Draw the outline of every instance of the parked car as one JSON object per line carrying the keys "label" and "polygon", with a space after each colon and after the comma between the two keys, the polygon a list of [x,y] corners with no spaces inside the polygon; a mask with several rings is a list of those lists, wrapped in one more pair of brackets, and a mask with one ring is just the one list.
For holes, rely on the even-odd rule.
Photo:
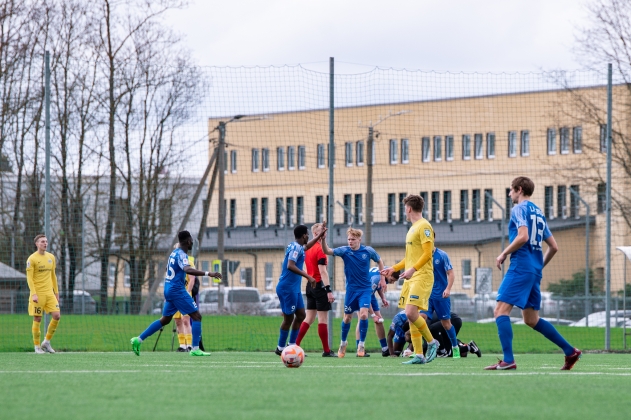
{"label": "parked car", "polygon": [[474,315],[474,311],[475,307],[474,300],[465,293],[453,293],[450,295],[451,305],[451,310],[457,314],[461,317],[471,317]]}
{"label": "parked car", "polygon": [[[73,314],[96,314],[96,302],[87,291],[79,290],[73,290]],[[60,305],[63,309],[63,299],[60,295]],[[84,312],[82,312],[82,300],[84,307]]]}
{"label": "parked car", "polygon": [[[606,311],[600,311],[588,315],[587,320],[585,317],[575,322],[569,324],[569,326],[576,327],[586,327],[586,320],[589,327],[606,327]],[[626,323],[626,327],[631,327],[631,310],[621,311],[623,310],[610,310],[610,325],[613,327],[623,327]]]}
{"label": "parked car", "polygon": [[[257,288],[251,287],[224,287],[222,295],[223,297],[223,312],[229,313],[250,314],[261,314],[264,308]],[[199,292],[198,306],[201,313],[219,313],[219,302],[220,294],[218,288],[212,288],[203,290]]]}
{"label": "parked car", "polygon": [[[479,319],[489,319],[494,318],[494,310],[496,306],[497,302],[497,292],[493,292],[489,294],[476,294],[473,299],[475,303],[476,313],[476,317]],[[510,314],[510,318],[522,318],[521,311],[518,307],[513,307],[513,308]],[[551,294],[547,292],[543,293]]]}

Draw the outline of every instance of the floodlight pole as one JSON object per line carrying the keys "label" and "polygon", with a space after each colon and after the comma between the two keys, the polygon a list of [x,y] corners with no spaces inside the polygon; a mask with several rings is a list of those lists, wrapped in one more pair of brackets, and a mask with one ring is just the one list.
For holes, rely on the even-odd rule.
{"label": "floodlight pole", "polygon": [[581,197],[577,191],[576,191],[570,186],[569,190],[571,194],[585,206],[586,210],[586,226],[585,224],[586,240],[585,253],[586,257],[585,276],[585,300],[584,307],[586,323],[586,328],[588,325],[588,318],[590,311],[590,286],[589,288],[590,275],[589,271],[590,265],[590,256],[589,252],[590,248],[590,207],[588,203]]}

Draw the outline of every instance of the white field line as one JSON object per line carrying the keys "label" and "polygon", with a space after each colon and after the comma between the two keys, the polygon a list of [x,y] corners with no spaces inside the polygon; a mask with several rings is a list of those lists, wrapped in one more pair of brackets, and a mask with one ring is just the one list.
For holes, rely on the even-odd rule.
{"label": "white field line", "polygon": [[485,373],[481,372],[477,373],[460,373],[438,372],[428,372],[424,373],[418,372],[420,373],[358,373],[356,374],[375,376],[398,376],[402,377],[407,376],[495,376],[499,377],[506,376],[551,376],[556,375],[573,376],[577,375],[582,376],[631,376],[631,373],[598,372],[559,372],[555,373],[551,372],[505,372]]}

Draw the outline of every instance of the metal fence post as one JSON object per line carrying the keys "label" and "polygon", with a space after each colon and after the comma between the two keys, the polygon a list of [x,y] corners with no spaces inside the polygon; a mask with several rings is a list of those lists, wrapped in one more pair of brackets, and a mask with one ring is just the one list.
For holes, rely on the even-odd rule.
{"label": "metal fence post", "polygon": [[611,316],[610,312],[611,286],[611,183],[612,161],[612,139],[611,135],[612,113],[612,64],[609,62],[608,67],[607,94],[607,123],[606,130],[607,152],[607,170],[606,193],[606,269],[605,267],[606,297],[605,307],[606,315],[605,342],[605,350],[610,350],[611,332]]}
{"label": "metal fence post", "polygon": [[[50,169],[50,159],[51,155],[50,144],[50,63],[50,54],[47,50],[45,53],[45,201],[44,226],[45,234],[50,248],[51,242],[52,244],[50,221],[51,194]],[[44,314],[44,330],[47,331],[49,320],[46,311]]]}
{"label": "metal fence post", "polygon": [[[330,57],[329,92],[329,158],[329,205],[327,211],[328,217],[329,243],[332,249],[333,247],[334,211],[335,202],[334,199],[334,175],[335,153],[334,130],[334,58]],[[329,258],[330,280],[331,290],[335,290],[335,257]],[[329,310],[328,325],[328,337],[329,345],[331,348],[333,341],[333,312]]]}
{"label": "metal fence post", "polygon": [[590,275],[589,271],[590,265],[589,251],[590,247],[589,245],[590,239],[590,207],[588,203],[581,197],[577,191],[576,191],[570,186],[569,190],[571,194],[575,197],[585,206],[586,210],[586,222],[585,231],[586,241],[585,252],[586,256],[585,277],[585,290],[584,292],[585,296],[584,309],[585,311],[586,327],[589,326],[588,321],[588,316],[591,311],[590,298],[590,289],[589,285]]}

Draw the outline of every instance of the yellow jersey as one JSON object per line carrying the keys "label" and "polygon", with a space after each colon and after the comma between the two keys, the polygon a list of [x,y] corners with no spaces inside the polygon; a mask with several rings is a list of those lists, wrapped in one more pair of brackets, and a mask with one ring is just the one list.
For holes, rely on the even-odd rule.
{"label": "yellow jersey", "polygon": [[[423,244],[429,242],[434,243],[434,235],[432,226],[424,217],[414,223],[410,228],[406,236],[405,270],[415,266],[423,254]],[[433,262],[431,256],[429,261],[417,270],[410,279],[410,281],[422,280],[431,282],[433,284],[434,273],[433,272]]]}
{"label": "yellow jersey", "polygon": [[[194,281],[195,277],[196,276],[190,275],[186,275],[185,286],[186,289],[190,296],[191,295],[193,294],[189,291],[188,290],[188,286],[190,281]],[[188,256],[189,264],[191,267],[195,267],[195,258],[192,256]]]}
{"label": "yellow jersey", "polygon": [[52,292],[53,293],[58,294],[58,285],[55,271],[56,267],[56,262],[55,258],[51,253],[45,252],[42,256],[39,252],[35,252],[28,258],[26,270],[27,280],[31,295],[36,294],[41,295]]}

